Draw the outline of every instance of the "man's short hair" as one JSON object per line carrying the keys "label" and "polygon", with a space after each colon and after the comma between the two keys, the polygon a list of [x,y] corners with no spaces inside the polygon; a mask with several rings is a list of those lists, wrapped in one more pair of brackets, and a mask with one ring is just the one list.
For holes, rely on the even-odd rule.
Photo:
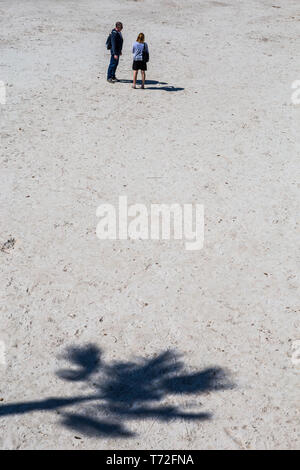
{"label": "man's short hair", "polygon": [[123,26],[122,22],[118,22],[120,21],[116,22],[116,28],[123,28]]}

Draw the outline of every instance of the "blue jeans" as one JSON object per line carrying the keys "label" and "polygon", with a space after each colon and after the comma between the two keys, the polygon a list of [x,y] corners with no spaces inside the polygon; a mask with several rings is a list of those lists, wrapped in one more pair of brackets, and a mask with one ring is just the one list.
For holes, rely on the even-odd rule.
{"label": "blue jeans", "polygon": [[118,59],[115,59],[113,54],[111,54],[110,64],[109,65],[107,73],[107,79],[115,78],[115,75],[116,71],[119,61],[119,57],[118,55]]}

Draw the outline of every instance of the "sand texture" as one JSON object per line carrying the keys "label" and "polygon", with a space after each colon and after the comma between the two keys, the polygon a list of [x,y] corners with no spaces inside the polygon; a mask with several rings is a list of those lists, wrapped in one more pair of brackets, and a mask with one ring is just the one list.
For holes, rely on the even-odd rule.
{"label": "sand texture", "polygon": [[[1,104],[0,237],[0,449],[295,449],[299,447],[299,361],[296,349],[299,338],[299,131],[300,105],[291,103],[292,83],[300,78],[300,12],[298,0],[77,0],[0,0],[0,79],[6,85],[6,104]],[[201,251],[187,251],[182,240],[98,240],[96,209],[102,202],[117,204],[119,195],[127,195],[129,203],[200,203],[205,207],[205,242]],[[124,22],[124,48],[117,75],[123,81],[112,85],[105,81],[109,56],[104,42],[116,19]],[[131,44],[143,30],[150,50],[146,89],[132,90]]]}

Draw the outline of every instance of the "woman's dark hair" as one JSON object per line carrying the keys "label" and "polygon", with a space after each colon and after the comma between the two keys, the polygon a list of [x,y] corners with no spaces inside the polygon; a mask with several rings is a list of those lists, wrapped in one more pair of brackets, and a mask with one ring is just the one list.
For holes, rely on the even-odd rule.
{"label": "woman's dark hair", "polygon": [[139,33],[138,37],[137,38],[137,42],[142,43],[144,42],[145,38],[144,33]]}

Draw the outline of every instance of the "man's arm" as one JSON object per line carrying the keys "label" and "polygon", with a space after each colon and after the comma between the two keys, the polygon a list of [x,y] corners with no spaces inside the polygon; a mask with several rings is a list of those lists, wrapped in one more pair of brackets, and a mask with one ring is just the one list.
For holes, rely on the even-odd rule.
{"label": "man's arm", "polygon": [[117,57],[119,56],[116,53],[116,34],[113,30],[111,37],[112,49],[111,47],[112,53],[113,55]]}

